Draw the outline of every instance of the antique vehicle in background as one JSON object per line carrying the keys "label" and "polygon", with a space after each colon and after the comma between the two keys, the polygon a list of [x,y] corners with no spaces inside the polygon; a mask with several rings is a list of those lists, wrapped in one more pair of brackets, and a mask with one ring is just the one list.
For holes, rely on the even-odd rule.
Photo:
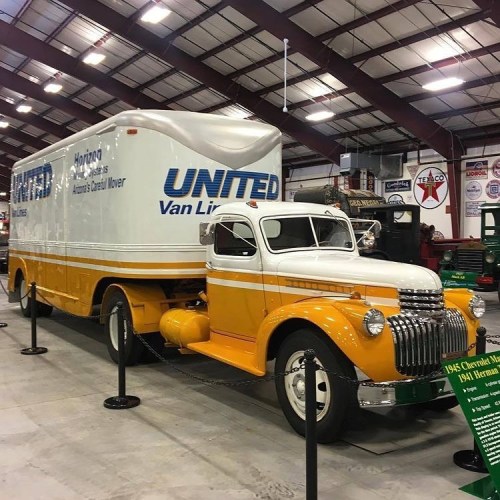
{"label": "antique vehicle in background", "polygon": [[444,252],[455,249],[463,240],[459,239],[434,239],[435,226],[422,223],[420,219],[420,206],[408,204],[386,204],[384,198],[370,191],[352,189],[346,190],[330,185],[298,189],[293,200],[298,201],[337,206],[349,216],[355,232],[359,251],[361,255],[372,258],[421,265],[438,273],[439,263]]}
{"label": "antique vehicle in background", "polygon": [[439,273],[444,286],[450,288],[467,288],[486,291],[498,291],[500,301],[500,203],[485,203],[480,207],[481,213],[481,233],[480,240],[470,239],[463,242],[453,251],[448,251],[443,254]]}

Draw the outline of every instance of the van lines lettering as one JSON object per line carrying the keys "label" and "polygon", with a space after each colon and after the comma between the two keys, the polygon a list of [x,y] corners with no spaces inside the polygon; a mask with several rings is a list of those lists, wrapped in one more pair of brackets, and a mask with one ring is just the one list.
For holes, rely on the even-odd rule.
{"label": "van lines lettering", "polygon": [[13,194],[12,201],[16,203],[26,202],[41,199],[50,196],[53,177],[52,167],[50,163],[47,163],[12,176],[12,190]]}
{"label": "van lines lettering", "polygon": [[[227,170],[218,169],[213,172],[208,169],[197,169],[191,168],[187,169],[183,178],[179,174],[181,169],[175,168],[169,168],[164,185],[164,194],[170,198],[216,198],[225,199],[232,196],[237,199],[276,200],[279,196],[279,180],[276,175],[249,171]],[[205,201],[201,200],[189,203],[176,203],[177,200],[159,200],[161,215],[176,215],[193,214],[206,215],[212,213],[218,206],[214,200]]]}

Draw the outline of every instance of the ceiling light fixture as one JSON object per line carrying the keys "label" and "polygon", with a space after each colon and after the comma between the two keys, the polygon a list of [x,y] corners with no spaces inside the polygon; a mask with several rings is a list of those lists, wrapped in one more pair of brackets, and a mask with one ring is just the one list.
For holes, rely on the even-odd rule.
{"label": "ceiling light fixture", "polygon": [[452,78],[447,78],[428,83],[422,86],[423,89],[433,91],[437,91],[453,87],[458,86],[464,83],[464,80],[456,77],[450,77]]}
{"label": "ceiling light fixture", "polygon": [[27,113],[31,111],[32,110],[32,106],[27,104],[21,104],[17,106],[16,110],[20,113]]}
{"label": "ceiling light fixture", "polygon": [[32,82],[35,83],[39,83],[39,81],[40,81],[38,77],[32,76],[31,75],[27,78]]}
{"label": "ceiling light fixture", "polygon": [[156,24],[160,22],[172,12],[168,9],[160,5],[155,5],[148,9],[142,16],[140,20],[147,23]]}
{"label": "ceiling light fixture", "polygon": [[44,88],[45,92],[50,93],[57,93],[62,89],[62,85],[57,83],[55,83],[51,82],[53,83],[48,83]]}
{"label": "ceiling light fixture", "polygon": [[0,128],[7,128],[9,126],[9,122],[4,120],[0,120]]}
{"label": "ceiling light fixture", "polygon": [[94,66],[102,62],[106,57],[105,55],[99,52],[90,52],[83,60],[83,62],[90,65],[94,65]]}
{"label": "ceiling light fixture", "polygon": [[310,121],[319,121],[327,119],[332,117],[336,114],[334,112],[328,111],[324,110],[326,111],[321,111],[310,114],[306,116],[306,119]]}
{"label": "ceiling light fixture", "polygon": [[1,193],[0,191],[0,196],[6,196],[7,194],[7,192],[3,191]]}

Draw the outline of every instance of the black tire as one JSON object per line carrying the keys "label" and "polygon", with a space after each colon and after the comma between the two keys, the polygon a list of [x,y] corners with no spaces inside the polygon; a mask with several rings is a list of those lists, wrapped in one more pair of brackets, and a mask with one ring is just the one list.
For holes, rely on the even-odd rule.
{"label": "black tire", "polygon": [[108,315],[105,320],[106,334],[106,340],[108,352],[112,360],[117,364],[119,359],[118,353],[117,332],[117,314],[111,314],[116,311],[118,302],[123,302],[125,344],[125,364],[129,366],[137,364],[140,359],[144,349],[143,345],[137,337],[131,332],[132,318],[129,305],[126,297],[120,290],[113,292],[108,302],[107,310],[103,313]]}
{"label": "black tire", "polygon": [[417,406],[424,409],[433,411],[438,412],[443,412],[451,409],[458,406],[459,402],[455,396],[450,396],[450,397],[439,399],[418,404]]}
{"label": "black tire", "polygon": [[[316,356],[316,361],[326,369],[343,376],[356,380],[354,368],[350,362],[334,343],[318,331],[311,329],[300,329],[288,336],[280,346],[276,359],[275,372],[282,373],[302,363],[301,357],[306,349],[314,349]],[[324,393],[323,401],[318,401],[317,440],[321,443],[329,443],[337,439],[345,424],[349,413],[357,405],[356,394],[356,386],[346,380],[341,379],[323,371],[317,371],[316,376],[317,386],[319,391]],[[275,379],[277,393],[280,404],[285,416],[292,427],[298,434],[305,435],[305,399],[302,390],[304,379],[304,371],[300,370],[285,377],[279,377]]]}
{"label": "black tire", "polygon": [[[30,288],[26,288],[26,283],[23,275],[22,274],[17,286],[17,290],[19,295],[21,311],[24,317],[31,318],[31,300],[30,295],[25,296],[27,292],[31,293]],[[36,302],[36,311],[37,317],[42,316],[50,316],[53,310],[53,307],[47,304],[37,301]]]}

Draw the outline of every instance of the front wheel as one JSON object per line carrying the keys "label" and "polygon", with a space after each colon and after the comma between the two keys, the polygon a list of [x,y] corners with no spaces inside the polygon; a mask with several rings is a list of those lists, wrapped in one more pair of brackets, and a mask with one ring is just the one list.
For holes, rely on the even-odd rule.
{"label": "front wheel", "polygon": [[118,344],[118,331],[117,304],[121,301],[123,305],[125,352],[125,364],[130,366],[138,363],[143,351],[143,345],[132,331],[132,318],[129,305],[125,294],[117,289],[110,297],[107,308],[104,312],[108,316],[105,318],[106,332],[106,341],[109,355],[115,363],[119,363]]}
{"label": "front wheel", "polygon": [[[354,407],[356,400],[356,393],[355,384],[346,379],[356,380],[355,372],[352,365],[342,352],[336,347],[334,343],[319,332],[309,329],[300,329],[286,338],[280,347],[276,360],[275,370],[277,374],[290,371],[294,368],[301,369],[284,377],[280,376],[276,377],[276,388],[279,401],[286,418],[295,431],[301,435],[305,435],[305,370],[299,367],[304,363],[304,350],[309,349],[314,349],[316,356],[315,360],[320,368],[316,374],[317,440],[321,443],[328,443],[336,440],[344,425],[349,411]],[[340,378],[331,374],[334,373],[347,378]],[[333,373],[328,373],[320,369],[325,369]]]}

